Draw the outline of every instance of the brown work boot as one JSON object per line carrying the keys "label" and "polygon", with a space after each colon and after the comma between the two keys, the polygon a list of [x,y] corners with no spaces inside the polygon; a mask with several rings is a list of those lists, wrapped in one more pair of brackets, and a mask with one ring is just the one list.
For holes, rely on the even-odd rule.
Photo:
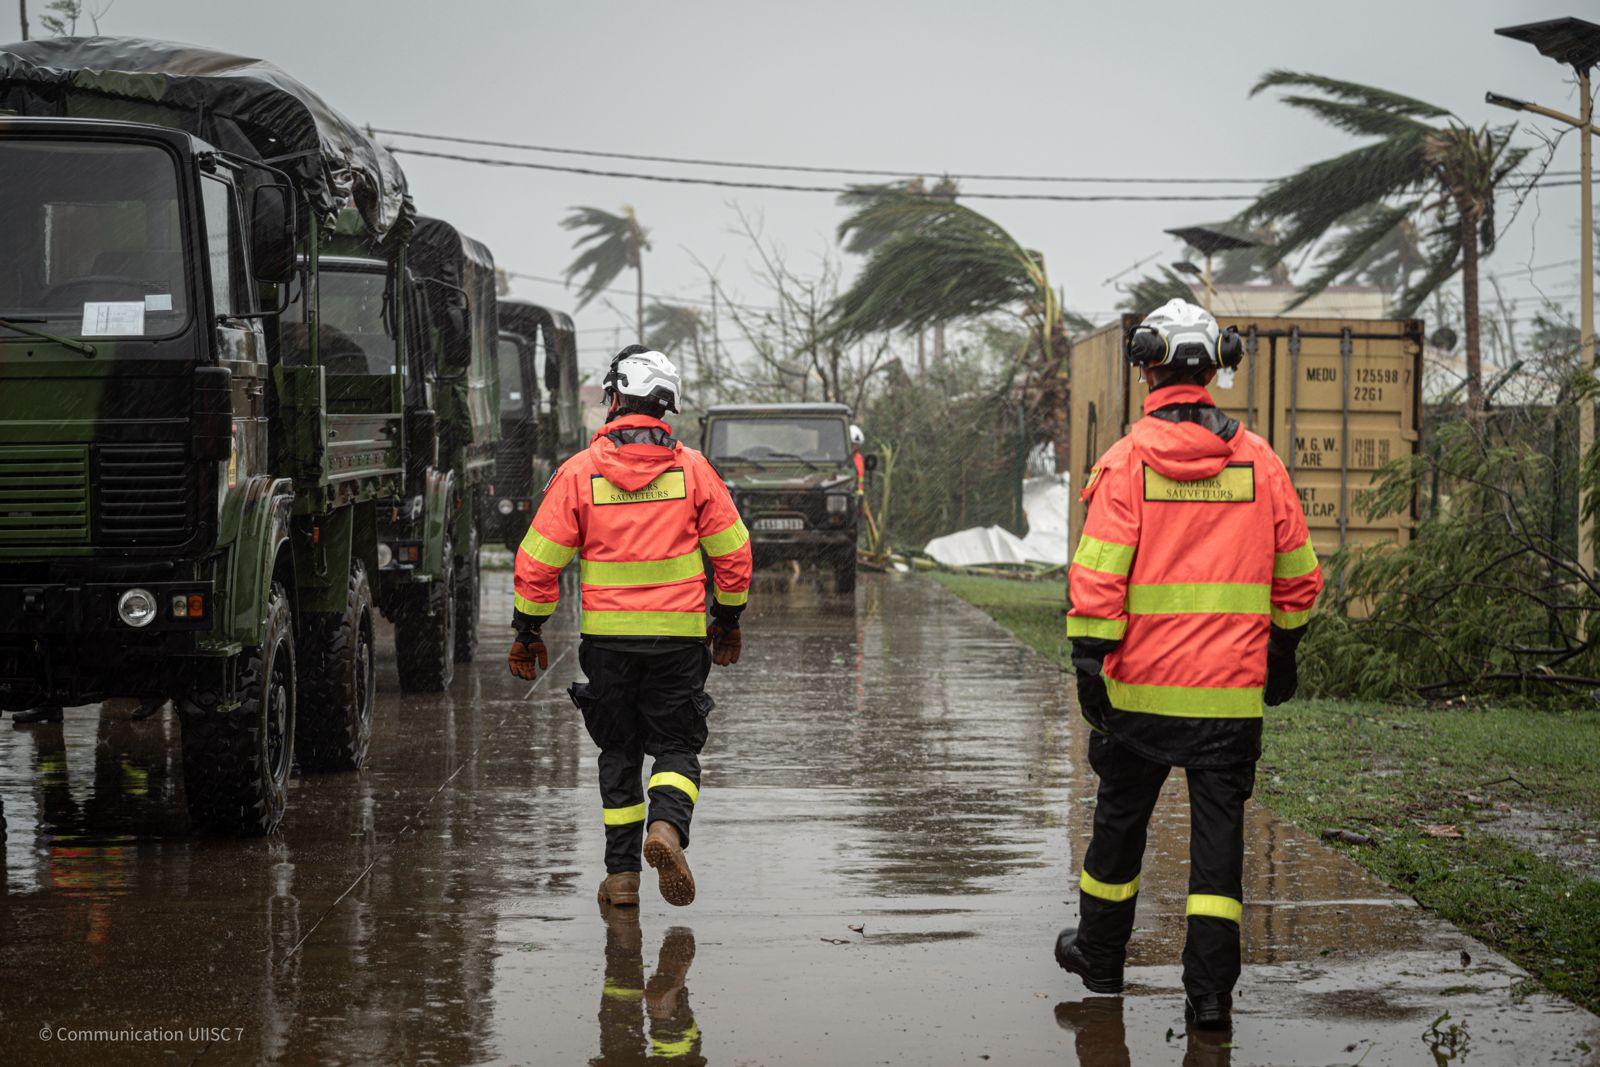
{"label": "brown work boot", "polygon": [[639,892],[640,876],[639,872],[617,872],[607,876],[600,885],[598,892],[598,900],[600,904],[621,907],[637,907],[639,903]]}
{"label": "brown work boot", "polygon": [[662,820],[650,823],[643,847],[643,857],[658,873],[658,885],[663,899],[674,906],[686,906],[695,899],[695,883],[681,846],[678,830],[671,824]]}

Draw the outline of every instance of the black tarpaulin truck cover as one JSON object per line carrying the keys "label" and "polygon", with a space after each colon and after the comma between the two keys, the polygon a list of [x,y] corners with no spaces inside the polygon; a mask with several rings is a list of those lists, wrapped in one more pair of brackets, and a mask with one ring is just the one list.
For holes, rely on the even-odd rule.
{"label": "black tarpaulin truck cover", "polygon": [[412,213],[404,173],[391,153],[302,83],[270,63],[185,44],[136,38],[89,37],[43,39],[0,46],[0,107],[26,115],[120,119],[182,129],[220,149],[264,162],[287,172],[307,193],[324,226],[331,229],[340,210],[353,205],[374,238],[404,237]]}

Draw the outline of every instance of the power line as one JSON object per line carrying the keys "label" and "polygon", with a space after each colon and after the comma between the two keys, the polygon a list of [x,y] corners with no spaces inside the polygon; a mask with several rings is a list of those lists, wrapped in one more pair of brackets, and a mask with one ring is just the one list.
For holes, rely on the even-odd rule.
{"label": "power line", "polygon": [[[722,179],[645,174],[453,154],[413,148],[391,147],[390,151],[424,157],[501,167],[520,168],[598,177],[620,178],[674,184],[817,193],[839,195],[855,191],[848,187],[737,181]],[[1249,201],[1256,198],[1248,195],[1212,194],[1066,194],[965,192],[960,193],[961,199],[1070,202],[1158,202]]]}
{"label": "power line", "polygon": [[[800,164],[775,164],[758,162],[655,155],[601,150],[592,150],[385,128],[370,128],[371,133],[443,142],[570,156],[765,171],[847,175],[886,178],[942,177],[959,180],[1071,184],[1153,184],[1186,185],[1242,184],[1257,185],[1270,184],[1280,178],[1208,177],[1111,177],[947,172],[939,168],[877,169]],[[1575,171],[1547,171],[1546,176],[1577,176]]]}

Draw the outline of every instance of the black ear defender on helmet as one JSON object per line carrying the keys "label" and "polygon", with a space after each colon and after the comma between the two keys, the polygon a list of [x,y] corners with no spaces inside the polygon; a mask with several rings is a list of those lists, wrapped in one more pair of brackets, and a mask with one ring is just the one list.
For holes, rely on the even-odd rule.
{"label": "black ear defender on helmet", "polygon": [[1217,344],[1217,355],[1220,367],[1231,370],[1238,367],[1242,361],[1244,354],[1243,340],[1236,326],[1228,326],[1220,334]]}
{"label": "black ear defender on helmet", "polygon": [[1124,341],[1124,355],[1129,364],[1142,368],[1161,364],[1167,357],[1167,343],[1160,331],[1151,326],[1140,324],[1127,334]]}

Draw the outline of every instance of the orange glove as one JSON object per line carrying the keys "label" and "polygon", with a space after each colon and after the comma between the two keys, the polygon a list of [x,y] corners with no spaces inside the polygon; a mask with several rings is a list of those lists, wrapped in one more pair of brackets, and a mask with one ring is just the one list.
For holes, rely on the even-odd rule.
{"label": "orange glove", "polygon": [[712,662],[718,666],[727,666],[738,663],[742,646],[741,629],[736,625],[729,626],[725,623],[713,620],[707,628],[712,652]]}
{"label": "orange glove", "polygon": [[548,669],[548,655],[546,647],[537,631],[518,635],[511,647],[508,659],[508,667],[512,675],[524,680],[533,681],[538,677],[539,672]]}

